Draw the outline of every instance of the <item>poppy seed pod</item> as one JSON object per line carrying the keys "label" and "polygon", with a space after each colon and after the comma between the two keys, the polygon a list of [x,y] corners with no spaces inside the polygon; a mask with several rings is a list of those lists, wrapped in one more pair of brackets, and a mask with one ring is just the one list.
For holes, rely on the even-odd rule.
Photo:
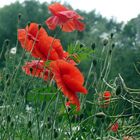
{"label": "poppy seed pod", "polygon": [[80,43],[80,48],[84,47],[84,45]]}
{"label": "poppy seed pod", "polygon": [[10,41],[8,40],[10,39],[6,39],[5,41],[7,47],[8,46]]}
{"label": "poppy seed pod", "polygon": [[108,39],[104,39],[103,41],[103,45],[106,46],[108,43]]}
{"label": "poppy seed pod", "polygon": [[93,65],[96,66],[97,64],[97,62],[94,58],[93,63]]}
{"label": "poppy seed pod", "polygon": [[57,138],[58,137],[58,133],[56,129],[54,129],[54,138]]}
{"label": "poppy seed pod", "polygon": [[31,74],[33,72],[33,68],[32,68],[29,69]]}
{"label": "poppy seed pod", "polygon": [[27,24],[29,28],[31,23],[31,22],[29,21]]}
{"label": "poppy seed pod", "polygon": [[121,93],[121,86],[119,85],[116,89],[116,95],[120,95]]}
{"label": "poppy seed pod", "polygon": [[40,23],[38,26],[39,31],[42,26]]}
{"label": "poppy seed pod", "polygon": [[29,129],[30,127],[31,129],[32,122],[30,121],[29,120],[27,125]]}
{"label": "poppy seed pod", "polygon": [[111,55],[112,54],[112,50],[109,50],[109,54]]}
{"label": "poppy seed pod", "polygon": [[113,42],[112,46],[112,50],[115,46],[115,45]]}
{"label": "poppy seed pod", "polygon": [[8,124],[11,120],[11,118],[9,114],[7,117],[7,122]]}
{"label": "poppy seed pod", "polygon": [[111,40],[113,38],[114,34],[112,33],[110,34]]}
{"label": "poppy seed pod", "polygon": [[96,45],[95,43],[92,43],[91,47],[93,51],[95,49]]}
{"label": "poppy seed pod", "polygon": [[67,109],[69,113],[71,111],[71,107],[68,106],[67,108],[69,109]]}
{"label": "poppy seed pod", "polygon": [[14,126],[14,122],[12,121],[10,125],[12,128]]}
{"label": "poppy seed pod", "polygon": [[19,13],[18,16],[18,20],[22,19],[21,18],[21,15],[23,14]]}
{"label": "poppy seed pod", "polygon": [[6,76],[6,80],[8,80],[10,78],[10,74],[6,74],[5,78]]}
{"label": "poppy seed pod", "polygon": [[47,126],[49,130],[51,127],[51,118],[49,116],[47,120],[48,120]]}

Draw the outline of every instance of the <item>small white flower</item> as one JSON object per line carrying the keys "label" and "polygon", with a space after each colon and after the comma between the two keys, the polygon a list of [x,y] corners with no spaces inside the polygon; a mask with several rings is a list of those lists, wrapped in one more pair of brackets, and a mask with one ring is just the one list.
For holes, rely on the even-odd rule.
{"label": "small white flower", "polygon": [[11,47],[10,53],[12,54],[16,54],[17,49],[15,48],[17,47],[13,47],[12,49]]}
{"label": "small white flower", "polygon": [[28,105],[26,105],[26,111],[28,112],[32,112],[32,107],[31,107]]}
{"label": "small white flower", "polygon": [[105,32],[103,32],[99,37],[102,39],[108,39],[109,34]]}

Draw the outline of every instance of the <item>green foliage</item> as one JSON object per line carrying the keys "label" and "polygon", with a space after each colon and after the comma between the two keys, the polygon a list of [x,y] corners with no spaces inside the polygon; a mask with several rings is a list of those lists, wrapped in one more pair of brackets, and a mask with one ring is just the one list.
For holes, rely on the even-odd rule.
{"label": "green foliage", "polygon": [[[140,120],[139,112],[140,104],[140,100],[139,96],[140,92],[140,43],[140,28],[139,24],[140,16],[130,21],[125,25],[122,23],[116,23],[113,19],[108,20],[95,12],[97,11],[92,11],[88,13],[78,10],[76,11],[85,18],[86,29],[84,32],[60,33],[58,28],[54,31],[49,31],[44,22],[50,15],[48,11],[48,3],[41,3],[35,0],[27,0],[22,3],[17,2],[5,7],[0,8],[0,125],[0,139],[3,140],[9,139],[22,140],[61,139],[69,139],[73,140],[78,139],[80,140],[93,139],[109,140],[114,139],[121,139],[125,136],[132,136],[139,140],[140,134],[139,124]],[[87,96],[80,95],[81,107],[81,111],[77,113],[75,110],[75,105],[68,109],[65,105],[66,100],[60,90],[56,88],[54,81],[47,81],[34,77],[25,75],[22,70],[22,65],[30,58],[29,55],[22,50],[20,45],[16,42],[17,38],[17,28],[24,28],[28,22],[37,22],[46,28],[48,34],[53,36],[57,33],[57,37],[61,40],[64,47],[70,54],[69,58],[73,60],[78,64],[81,62],[79,66],[85,77],[85,85],[88,90]],[[111,98],[108,107],[103,107],[104,103],[102,95],[105,90],[109,90],[111,93]],[[120,123],[117,133],[111,131],[111,126],[116,122]],[[16,55],[10,53],[10,49],[16,46],[17,50]],[[50,61],[46,61],[46,67],[49,67]],[[3,41],[8,38],[11,42]],[[19,20],[19,12],[21,16]]]}
{"label": "green foliage", "polygon": [[79,61],[83,61],[84,60],[85,61],[89,59],[92,59],[94,51],[95,50],[93,50],[89,47],[88,47],[83,44],[81,44],[77,42],[75,45],[71,44],[69,45],[67,51],[69,52],[70,56],[70,58],[77,62]]}

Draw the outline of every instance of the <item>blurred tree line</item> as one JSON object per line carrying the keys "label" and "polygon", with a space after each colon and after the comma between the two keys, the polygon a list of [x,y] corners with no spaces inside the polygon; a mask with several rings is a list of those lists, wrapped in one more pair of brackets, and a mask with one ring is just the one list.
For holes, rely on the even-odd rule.
{"label": "blurred tree line", "polygon": [[[118,23],[113,19],[108,20],[95,11],[88,12],[77,10],[78,13],[84,17],[84,21],[86,25],[86,30],[83,32],[78,32],[76,31],[71,33],[67,33],[59,32],[57,38],[61,39],[62,44],[66,49],[69,44],[76,42],[78,40],[87,47],[91,47],[92,44],[95,43],[95,52],[97,52],[105,47],[103,40],[110,38],[110,34],[114,34],[113,37],[113,42],[115,45],[115,51],[113,51],[112,67],[110,76],[110,80],[114,78],[120,73],[125,80],[127,85],[134,88],[140,86],[140,75],[136,72],[135,66],[139,71],[140,69],[140,24],[139,26],[140,20],[140,15],[136,18],[131,20],[126,24],[122,23]],[[49,3],[45,2],[41,3],[35,0],[27,0],[22,3],[16,2],[2,8],[0,8],[0,51],[1,51],[5,39],[9,39],[11,48],[16,45],[17,35],[17,28],[23,28],[30,22],[34,22],[41,23],[43,27],[45,27],[49,35],[53,35],[59,30],[52,31],[48,30],[48,29],[44,22],[50,15],[48,8]],[[90,59],[89,62],[82,62],[85,64],[82,68],[85,72],[89,69],[89,65],[92,61]],[[18,16],[20,12],[21,18],[18,25]],[[66,3],[67,6],[71,7],[71,6]],[[19,49],[22,48],[18,44]],[[0,60],[1,65],[3,60]],[[98,62],[97,65],[98,67]]]}

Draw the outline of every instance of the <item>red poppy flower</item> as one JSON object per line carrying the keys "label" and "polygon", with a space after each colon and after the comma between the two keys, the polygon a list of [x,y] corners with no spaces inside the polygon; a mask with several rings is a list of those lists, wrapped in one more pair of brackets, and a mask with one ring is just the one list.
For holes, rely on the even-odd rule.
{"label": "red poppy flower", "polygon": [[47,80],[50,73],[49,74],[49,70],[44,67],[45,62],[44,61],[34,60],[30,62],[26,62],[26,63],[22,68],[23,72],[24,70],[26,74],[29,75],[36,77],[43,78],[45,80]]}
{"label": "red poppy flower", "polygon": [[111,95],[110,91],[105,91],[103,94],[103,96],[102,94],[100,98],[99,96],[99,100],[101,103],[101,107],[103,108],[107,108],[110,103]]}
{"label": "red poppy flower", "polygon": [[110,101],[111,95],[110,91],[105,91],[103,95],[104,100],[106,101]]}
{"label": "red poppy flower", "polygon": [[58,3],[55,3],[53,4],[48,7],[51,12],[54,15],[52,16],[46,20],[46,23],[49,29],[53,30],[55,29],[57,25],[61,27],[64,32],[71,32],[75,30],[81,31],[85,29],[85,27],[84,23],[83,23],[78,20],[83,20],[83,16],[82,18],[79,14],[72,10],[70,10],[67,8]]}
{"label": "red poppy flower", "polygon": [[31,55],[35,57],[35,58],[39,58],[45,61],[49,59],[50,60],[54,60],[63,58],[63,49],[59,39],[56,39],[52,37],[48,36],[47,32],[41,26],[40,30],[38,24],[34,23],[31,23],[30,26],[26,26],[26,28],[24,29],[19,29],[18,32],[18,39],[20,42],[22,47],[27,51],[31,53]]}
{"label": "red poppy flower", "polygon": [[64,61],[65,60],[57,60],[50,63],[50,69],[51,69],[57,84],[57,85],[61,90],[64,94],[69,100],[66,104],[68,107],[71,104],[73,104],[77,106],[77,111],[80,110],[80,103],[78,97],[76,93],[79,92],[85,94],[87,94],[87,92],[86,88],[83,87],[84,79],[84,78],[80,71],[73,65],[69,63]]}
{"label": "red poppy flower", "polygon": [[117,132],[119,127],[119,124],[117,122],[115,123],[111,126],[111,130],[114,132]]}

